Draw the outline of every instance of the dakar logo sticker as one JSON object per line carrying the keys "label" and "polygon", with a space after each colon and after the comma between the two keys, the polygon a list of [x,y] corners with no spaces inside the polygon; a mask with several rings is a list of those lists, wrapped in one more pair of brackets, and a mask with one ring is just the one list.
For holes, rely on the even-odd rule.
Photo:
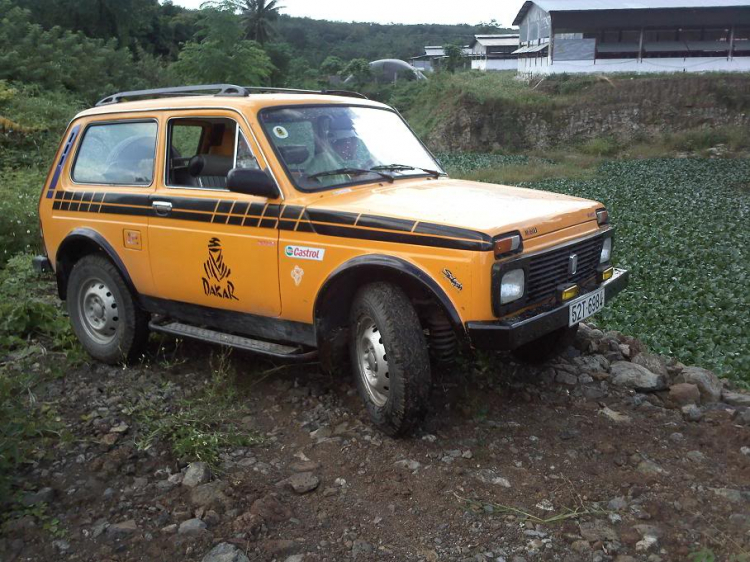
{"label": "dakar logo sticker", "polygon": [[204,263],[203,268],[206,276],[202,278],[202,282],[204,293],[208,296],[215,296],[223,299],[234,300],[240,300],[234,295],[235,288],[234,284],[228,279],[231,275],[231,270],[224,261],[220,239],[214,237],[209,240],[208,247],[209,257]]}
{"label": "dakar logo sticker", "polygon": [[291,273],[291,277],[292,277],[294,281],[296,286],[298,286],[301,284],[304,273],[304,270],[297,265],[292,269]]}

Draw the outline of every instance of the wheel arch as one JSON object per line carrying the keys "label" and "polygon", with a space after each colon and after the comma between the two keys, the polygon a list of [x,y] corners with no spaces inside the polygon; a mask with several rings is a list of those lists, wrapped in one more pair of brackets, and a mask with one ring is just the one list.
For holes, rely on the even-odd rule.
{"label": "wheel arch", "polygon": [[129,290],[135,295],[138,295],[131,278],[123,262],[111,244],[98,232],[90,228],[76,228],[65,237],[58,248],[55,260],[55,270],[59,295],[62,300],[66,300],[68,280],[73,267],[78,260],[90,254],[100,254],[106,256],[120,272]]}
{"label": "wheel arch", "polygon": [[436,304],[458,335],[465,337],[466,333],[463,323],[455,307],[445,292],[430,275],[409,261],[393,256],[377,254],[370,254],[356,257],[342,264],[329,275],[318,292],[313,309],[313,315],[317,344],[321,354],[321,361],[324,365],[329,354],[335,362],[336,349],[344,345],[348,336],[348,327],[349,313],[353,299],[358,289],[364,284],[379,281],[391,282],[401,287],[412,298],[426,298]]}

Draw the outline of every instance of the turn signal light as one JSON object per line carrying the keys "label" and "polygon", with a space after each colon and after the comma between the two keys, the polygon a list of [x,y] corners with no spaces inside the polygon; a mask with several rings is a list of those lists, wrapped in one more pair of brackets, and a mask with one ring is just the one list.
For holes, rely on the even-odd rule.
{"label": "turn signal light", "polygon": [[580,292],[580,287],[576,284],[569,286],[565,287],[561,287],[558,291],[560,301],[564,302],[574,298],[578,296]]}
{"label": "turn signal light", "polygon": [[494,245],[494,249],[495,257],[498,258],[508,254],[514,253],[519,251],[521,247],[521,238],[519,234],[515,234],[495,240]]}
{"label": "turn signal light", "polygon": [[600,283],[608,280],[613,277],[614,271],[613,267],[609,266],[598,271],[599,281]]}
{"label": "turn signal light", "polygon": [[609,218],[608,211],[605,209],[600,209],[596,211],[597,221],[598,225],[602,225],[610,223],[609,222]]}

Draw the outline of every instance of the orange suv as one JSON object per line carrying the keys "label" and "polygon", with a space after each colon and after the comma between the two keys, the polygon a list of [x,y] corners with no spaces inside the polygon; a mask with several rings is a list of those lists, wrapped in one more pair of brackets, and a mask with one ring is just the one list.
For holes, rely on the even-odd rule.
{"label": "orange suv", "polygon": [[326,370],[351,370],[373,422],[389,434],[403,433],[420,420],[429,397],[431,362],[450,360],[460,345],[514,351],[519,358],[537,361],[559,352],[574,336],[579,322],[597,312],[627,284],[628,272],[611,267],[613,232],[606,209],[597,202],[534,190],[451,179],[394,109],[350,92],[318,92],[212,85],[118,93],[76,116],[66,132],[40,197],[39,211],[46,255],[35,258],[37,268],[55,270],[60,297],[66,300],[73,328],[86,350],[97,360],[115,364],[139,356],[151,331],[222,344],[281,359],[304,361],[317,357]]}

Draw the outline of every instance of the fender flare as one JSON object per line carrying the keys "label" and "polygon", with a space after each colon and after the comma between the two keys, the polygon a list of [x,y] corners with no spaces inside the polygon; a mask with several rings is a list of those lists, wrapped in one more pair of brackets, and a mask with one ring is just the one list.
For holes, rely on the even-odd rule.
{"label": "fender flare", "polygon": [[465,327],[455,307],[441,286],[427,273],[409,261],[393,256],[381,254],[369,254],[355,257],[345,262],[335,269],[326,279],[317,294],[313,310],[313,316],[316,326],[320,310],[321,303],[334,283],[341,274],[352,272],[353,270],[374,267],[394,272],[407,277],[416,282],[428,291],[444,309],[450,323],[462,333],[466,333]]}
{"label": "fender flare", "polygon": [[130,276],[124,263],[110,243],[98,232],[93,229],[84,227],[82,228],[77,228],[68,233],[60,244],[56,253],[55,262],[55,269],[58,282],[59,291],[63,294],[67,287],[67,275],[64,279],[61,265],[66,249],[71,245],[78,241],[83,241],[95,244],[113,263],[119,271],[129,289],[136,295],[138,294]]}

